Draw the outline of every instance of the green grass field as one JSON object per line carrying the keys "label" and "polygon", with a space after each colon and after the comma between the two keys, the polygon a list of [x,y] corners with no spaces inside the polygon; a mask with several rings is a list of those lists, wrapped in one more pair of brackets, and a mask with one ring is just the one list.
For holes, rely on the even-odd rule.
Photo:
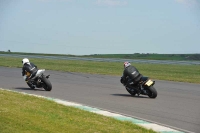
{"label": "green grass field", "polygon": [[58,104],[52,101],[47,100],[42,98],[37,98],[33,96],[24,95],[19,93],[2,90],[0,88],[0,102],[1,100],[0,109],[0,132],[3,133],[155,133],[154,131],[145,129],[136,125],[135,125],[130,122],[120,121],[115,119],[92,113],[71,107]]}
{"label": "green grass field", "polygon": [[[111,75],[120,76],[122,75],[123,67],[123,62],[103,62],[85,61],[81,61],[61,60],[41,59],[36,59],[30,58],[30,61],[36,64],[39,68],[43,68],[43,69],[60,71],[71,72],[76,72],[85,73],[96,74]],[[176,81],[183,82],[196,83],[200,83],[200,66],[198,65],[181,65],[151,64],[144,64],[132,63],[132,65],[136,66],[138,69],[144,76],[148,76],[153,79],[163,80]],[[0,66],[12,67],[16,67],[21,68],[22,66],[21,62],[22,58],[21,58],[0,57]]]}

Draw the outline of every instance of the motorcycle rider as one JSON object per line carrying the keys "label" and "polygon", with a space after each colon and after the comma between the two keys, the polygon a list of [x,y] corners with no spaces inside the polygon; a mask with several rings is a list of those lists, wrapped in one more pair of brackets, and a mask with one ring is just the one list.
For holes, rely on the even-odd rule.
{"label": "motorcycle rider", "polygon": [[[140,73],[137,69],[136,67],[132,66],[130,62],[124,62],[124,68],[123,75],[120,80],[120,81],[123,85],[128,87],[134,85],[135,85],[139,82],[142,77],[142,73],[141,75]],[[138,90],[135,88],[138,94],[139,92],[140,94],[139,90]]]}
{"label": "motorcycle rider", "polygon": [[22,77],[23,75],[26,82],[29,86],[30,87],[33,89],[36,87],[31,83],[29,82],[31,78],[33,78],[37,72],[38,70],[37,66],[32,63],[30,63],[28,58],[24,58],[22,61],[23,66],[22,69]]}

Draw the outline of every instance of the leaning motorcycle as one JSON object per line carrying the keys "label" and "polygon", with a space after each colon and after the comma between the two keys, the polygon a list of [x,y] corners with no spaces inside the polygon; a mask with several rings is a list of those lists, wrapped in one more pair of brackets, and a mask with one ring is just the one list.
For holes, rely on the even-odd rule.
{"label": "leaning motorcycle", "polygon": [[43,88],[47,91],[51,91],[52,89],[52,85],[48,78],[50,77],[50,75],[46,76],[44,75],[45,69],[41,69],[39,70],[38,70],[36,74],[33,78],[28,81],[27,85],[31,88],[32,88],[31,84],[38,88]]}
{"label": "leaning motorcycle", "polygon": [[148,78],[150,77],[142,77],[138,83],[136,84],[130,84],[126,86],[125,87],[128,92],[133,96],[135,96],[137,93],[139,97],[140,94],[149,96],[151,98],[156,98],[157,96],[157,92],[155,88],[154,87],[155,81],[153,81],[150,79]]}

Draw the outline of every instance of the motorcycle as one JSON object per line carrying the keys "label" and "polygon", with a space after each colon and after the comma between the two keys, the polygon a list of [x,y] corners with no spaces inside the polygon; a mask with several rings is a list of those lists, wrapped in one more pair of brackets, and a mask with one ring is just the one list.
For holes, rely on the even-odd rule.
{"label": "motorcycle", "polygon": [[149,96],[151,98],[156,98],[157,96],[157,92],[153,85],[155,84],[155,81],[153,81],[150,79],[148,78],[150,77],[142,77],[138,83],[137,84],[133,84],[129,83],[131,84],[125,86],[126,90],[133,96],[135,96],[137,93],[139,97],[140,94]]}
{"label": "motorcycle", "polygon": [[[27,85],[31,88],[34,86],[38,88],[43,88],[47,91],[51,91],[52,89],[52,85],[50,81],[47,79],[51,76],[49,75],[46,76],[44,75],[45,69],[41,69],[37,71],[36,75],[27,82]],[[26,78],[26,76],[23,77]]]}

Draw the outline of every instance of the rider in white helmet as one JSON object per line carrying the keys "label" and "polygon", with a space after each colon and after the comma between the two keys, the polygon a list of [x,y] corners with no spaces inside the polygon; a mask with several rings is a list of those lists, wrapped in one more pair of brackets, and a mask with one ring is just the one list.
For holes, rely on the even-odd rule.
{"label": "rider in white helmet", "polygon": [[124,67],[123,76],[122,76],[120,81],[121,81],[122,84],[126,86],[130,85],[130,83],[131,83],[135,84],[139,82],[142,77],[142,74],[140,74],[136,67],[132,66],[130,62],[124,62]]}
{"label": "rider in white helmet", "polygon": [[29,59],[25,58],[22,60],[23,67],[22,68],[22,76],[26,77],[24,78],[28,85],[33,89],[36,87],[34,86],[30,83],[28,82],[30,79],[34,77],[38,70],[37,66],[32,63],[29,62]]}

